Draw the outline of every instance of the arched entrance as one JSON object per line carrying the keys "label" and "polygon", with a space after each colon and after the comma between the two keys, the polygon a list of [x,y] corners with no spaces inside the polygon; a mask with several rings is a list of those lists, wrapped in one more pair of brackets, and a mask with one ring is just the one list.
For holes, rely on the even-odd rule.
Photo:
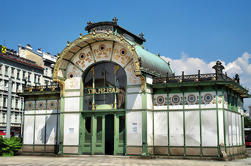
{"label": "arched entrance", "polygon": [[83,152],[93,154],[105,154],[109,155],[118,154],[125,154],[125,99],[125,95],[127,82],[126,73],[123,68],[119,65],[115,63],[111,62],[99,62],[89,67],[83,76],[84,95],[83,100],[83,111],[82,116],[85,121],[84,125],[85,129],[84,135],[84,143]]}

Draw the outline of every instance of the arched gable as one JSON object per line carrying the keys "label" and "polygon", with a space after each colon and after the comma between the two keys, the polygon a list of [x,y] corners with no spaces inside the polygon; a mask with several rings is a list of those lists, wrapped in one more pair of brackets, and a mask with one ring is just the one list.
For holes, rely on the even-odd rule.
{"label": "arched gable", "polygon": [[126,41],[123,36],[119,37],[115,35],[107,33],[92,33],[85,36],[80,36],[78,39],[71,43],[68,43],[66,48],[62,52],[59,56],[55,66],[53,75],[53,79],[63,85],[65,84],[64,88],[69,89],[79,89],[80,85],[80,80],[84,72],[88,67],[97,62],[104,61],[111,61],[116,63],[123,67],[126,72],[128,85],[139,84],[141,83],[139,76],[141,75],[139,64],[138,57],[135,50],[135,46]]}

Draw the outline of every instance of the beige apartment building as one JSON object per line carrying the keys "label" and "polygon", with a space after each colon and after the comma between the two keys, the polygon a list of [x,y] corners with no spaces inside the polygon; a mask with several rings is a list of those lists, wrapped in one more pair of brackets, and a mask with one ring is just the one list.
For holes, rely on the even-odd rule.
{"label": "beige apartment building", "polygon": [[23,98],[18,95],[18,93],[22,93],[24,85],[29,85],[34,86],[50,84],[52,83],[52,74],[53,70],[57,57],[50,55],[49,53],[43,52],[39,48],[37,51],[33,51],[31,45],[27,44],[26,48],[20,45],[17,52],[11,49],[6,49],[5,51],[1,49],[0,56],[0,128],[1,134],[5,134],[4,133],[6,129],[7,109],[8,93],[8,88],[9,80],[12,79],[12,93],[11,102],[12,100],[11,107],[11,135],[21,135],[21,127],[23,107]]}

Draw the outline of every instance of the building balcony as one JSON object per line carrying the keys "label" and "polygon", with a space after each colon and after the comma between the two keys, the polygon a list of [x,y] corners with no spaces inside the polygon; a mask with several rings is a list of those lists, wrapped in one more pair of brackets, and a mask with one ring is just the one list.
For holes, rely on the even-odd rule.
{"label": "building balcony", "polygon": [[28,86],[24,87],[23,91],[24,93],[39,92],[59,92],[60,90],[59,84],[57,83],[53,83],[55,84],[47,85],[32,86]]}

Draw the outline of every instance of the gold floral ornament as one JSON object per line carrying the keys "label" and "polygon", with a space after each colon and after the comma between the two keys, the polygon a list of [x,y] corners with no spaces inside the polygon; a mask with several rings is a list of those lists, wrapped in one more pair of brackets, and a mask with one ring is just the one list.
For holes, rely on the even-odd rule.
{"label": "gold floral ornament", "polygon": [[49,103],[48,101],[48,106],[47,107],[51,110],[55,110],[57,106],[57,103],[54,101],[50,101]]}
{"label": "gold floral ornament", "polygon": [[28,110],[32,110],[33,108],[33,104],[30,100],[30,102],[27,102],[26,105],[26,109]]}
{"label": "gold floral ornament", "polygon": [[44,103],[45,102],[41,101],[37,103],[37,110],[43,110],[44,108]]}

